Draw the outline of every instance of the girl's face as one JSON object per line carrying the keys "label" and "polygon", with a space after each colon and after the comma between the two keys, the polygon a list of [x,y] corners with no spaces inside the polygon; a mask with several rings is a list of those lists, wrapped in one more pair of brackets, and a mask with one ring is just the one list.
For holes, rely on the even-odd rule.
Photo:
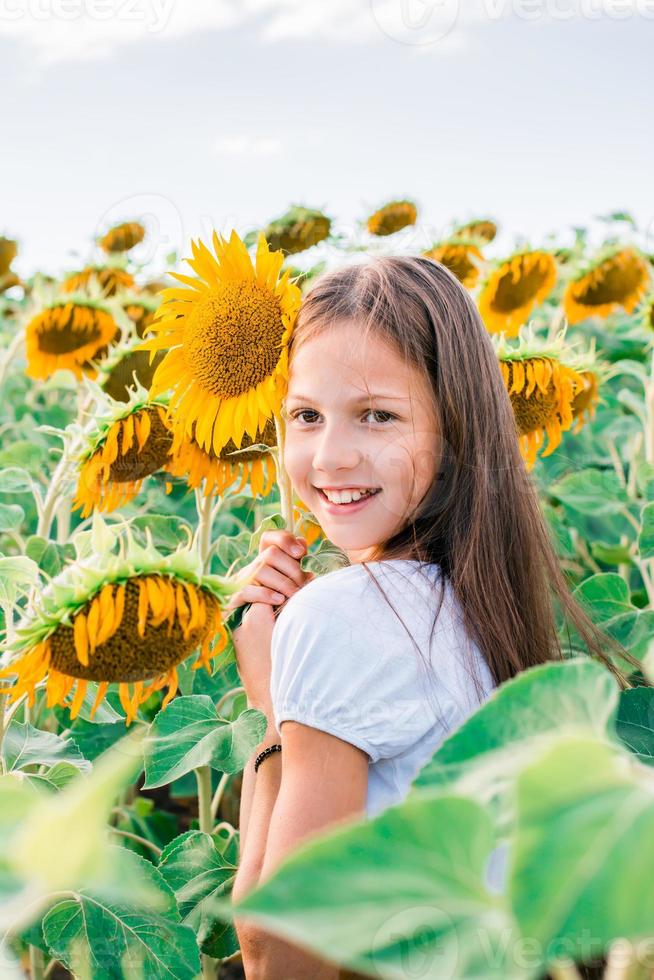
{"label": "girl's face", "polygon": [[[284,463],[296,492],[315,516],[329,540],[346,552],[352,563],[366,560],[372,549],[402,529],[434,481],[438,470],[439,446],[438,423],[430,384],[421,371],[408,364],[385,340],[370,334],[364,341],[356,321],[341,321],[299,346],[291,358],[288,390],[285,402],[286,434]],[[376,493],[351,503],[332,503],[325,496],[324,489],[372,489]]]}

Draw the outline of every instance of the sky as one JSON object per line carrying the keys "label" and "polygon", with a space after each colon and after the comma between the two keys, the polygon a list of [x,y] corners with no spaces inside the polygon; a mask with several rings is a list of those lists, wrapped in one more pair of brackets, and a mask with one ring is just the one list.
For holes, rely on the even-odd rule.
{"label": "sky", "polygon": [[632,212],[645,244],[654,252],[654,204],[650,171],[654,152],[651,57],[654,28],[654,0],[325,0],[0,0],[0,82],[3,95],[2,202],[0,232],[20,241],[16,270],[26,276],[39,269],[54,276],[98,258],[93,239],[118,221],[141,217],[150,233],[137,258],[163,270],[168,252],[190,255],[190,239],[260,227],[294,203],[324,209],[344,234],[357,233],[358,223],[385,200],[408,196],[419,205],[419,224],[398,241],[398,250],[426,247],[450,231],[453,223],[488,214],[499,222],[498,254],[524,239],[538,245],[550,234],[567,244],[574,225],[590,225],[600,237],[605,227],[597,218],[617,209]]}

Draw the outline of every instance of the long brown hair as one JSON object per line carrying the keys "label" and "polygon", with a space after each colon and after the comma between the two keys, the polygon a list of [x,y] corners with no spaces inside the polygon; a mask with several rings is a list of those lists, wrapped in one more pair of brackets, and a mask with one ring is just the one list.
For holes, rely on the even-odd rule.
{"label": "long brown hair", "polygon": [[640,669],[640,664],[616,641],[597,627],[574,598],[559,564],[535,490],[519,450],[515,418],[491,339],[468,292],[445,266],[425,257],[377,257],[323,274],[304,297],[288,352],[341,320],[355,321],[357,337],[370,331],[391,344],[408,362],[421,368],[430,381],[441,432],[440,473],[409,522],[378,547],[373,560],[410,556],[421,562],[437,563],[449,580],[462,609],[466,630],[480,648],[497,685],[533,665],[564,658],[557,634],[554,604],[557,599],[564,617],[572,623],[591,655],[599,659],[614,675],[622,688],[632,684],[611,658],[613,654]]}

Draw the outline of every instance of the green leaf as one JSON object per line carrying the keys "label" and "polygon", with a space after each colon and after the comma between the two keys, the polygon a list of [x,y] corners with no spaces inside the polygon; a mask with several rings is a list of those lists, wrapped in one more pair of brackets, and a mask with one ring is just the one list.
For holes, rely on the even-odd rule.
{"label": "green leaf", "polygon": [[592,557],[606,564],[615,565],[625,564],[628,565],[633,565],[633,558],[630,552],[628,545],[612,545],[599,541],[597,542],[592,542],[590,546]]}
{"label": "green leaf", "polygon": [[237,868],[225,859],[213,837],[199,831],[189,831],[169,843],[162,853],[159,864],[159,870],[174,892],[183,921],[192,928],[195,933],[202,952],[215,958],[225,958],[239,949],[238,939],[234,928],[215,916],[212,909],[215,899],[230,893]]}
{"label": "green leaf", "polygon": [[24,595],[38,582],[39,576],[38,566],[29,557],[21,556],[15,557],[0,557],[0,605],[12,606],[20,596]]}
{"label": "green leaf", "polygon": [[617,615],[631,611],[633,607],[630,598],[629,587],[623,578],[616,573],[596,573],[585,580],[574,590],[573,597],[579,602],[583,601],[593,618],[597,622],[605,622]]}
{"label": "green leaf", "polygon": [[25,517],[25,513],[22,507],[16,504],[4,504],[0,503],[0,531],[14,530],[18,530]]}
{"label": "green leaf", "polygon": [[628,502],[627,493],[614,470],[604,470],[589,468],[568,475],[550,488],[550,493],[570,508],[581,513],[593,515],[618,514]]}
{"label": "green leaf", "polygon": [[79,748],[84,757],[92,761],[99,755],[122,738],[126,731],[124,722],[108,723],[100,724],[83,720],[76,719],[70,730],[70,736]]}
{"label": "green leaf", "polygon": [[623,748],[598,739],[571,736],[550,748],[519,776],[517,783],[517,833],[509,879],[509,896],[522,929],[551,961],[552,951],[564,948],[572,958],[587,959],[602,953],[610,942],[619,937],[634,939],[650,935],[654,916],[654,895],[651,888],[651,869],[654,865],[654,797],[651,786],[651,771],[630,758]]}
{"label": "green leaf", "polygon": [[46,453],[43,447],[27,440],[18,440],[0,451],[0,469],[9,468],[20,468],[38,476],[46,459]]}
{"label": "green leaf", "polygon": [[244,710],[233,723],[219,721],[212,699],[205,694],[177,697],[153,719],[145,745],[145,762],[146,780],[142,788],[155,788],[166,784],[199,766],[208,765],[222,772],[240,772],[256,746],[265,734],[267,722],[264,714],[254,709]]}
{"label": "green leaf", "polygon": [[61,762],[68,762],[82,772],[90,772],[92,763],[85,759],[76,744],[69,738],[63,738],[53,733],[40,730],[26,723],[22,723],[12,719],[6,732],[2,745],[1,756],[5,771],[21,770],[32,765],[40,765],[53,766]]}
{"label": "green leaf", "polygon": [[501,829],[507,829],[513,818],[512,788],[516,776],[547,743],[558,739],[565,731],[578,731],[602,735],[613,734],[618,702],[618,684],[608,670],[588,657],[578,657],[559,663],[552,662],[524,670],[511,680],[500,685],[478,710],[442,743],[432,758],[414,780],[412,793],[438,787],[491,804],[496,811]]}
{"label": "green leaf", "polygon": [[[486,867],[495,842],[491,819],[484,807],[468,799],[432,796],[392,806],[376,818],[337,829],[300,847],[285,859],[272,876],[233,907],[233,914],[246,916],[267,930],[311,949],[327,959],[372,976],[396,980],[404,976],[510,978],[527,977],[526,971],[511,953],[518,932],[501,896],[491,893],[485,885]],[[224,900],[217,908],[227,918],[232,912]]]}
{"label": "green leaf", "polygon": [[29,473],[25,470],[21,468],[13,466],[0,470],[0,486],[2,489],[2,493],[31,492],[32,488],[32,479]]}
{"label": "green leaf", "polygon": [[188,540],[191,529],[189,524],[178,516],[170,515],[149,514],[145,516],[137,517],[131,522],[131,526],[143,532],[147,529],[150,533],[155,548],[160,549],[175,550],[179,544]]}
{"label": "green leaf", "polygon": [[52,956],[61,961],[74,975],[96,980],[122,980],[126,976],[139,976],[159,980],[194,980],[201,968],[196,939],[191,929],[181,923],[173,894],[157,869],[149,862],[122,848],[112,847],[113,852],[120,852],[121,861],[127,869],[133,866],[132,879],[147,882],[153,895],[157,897],[160,907],[157,913],[128,902],[121,902],[89,889],[81,889],[75,899],[58,902],[43,919],[43,934]]}
{"label": "green leaf", "polygon": [[635,688],[627,689],[620,693],[620,702],[616,722],[616,732],[626,746],[637,755],[641,762],[650,765],[654,765],[654,688],[640,686]]}
{"label": "green leaf", "polygon": [[40,568],[50,577],[54,577],[62,571],[66,564],[75,557],[75,551],[72,545],[61,545],[33,534],[26,542],[26,555],[37,563]]}
{"label": "green leaf", "polygon": [[641,515],[641,528],[638,539],[638,549],[641,558],[649,558],[654,557],[654,503],[648,503],[643,508]]}

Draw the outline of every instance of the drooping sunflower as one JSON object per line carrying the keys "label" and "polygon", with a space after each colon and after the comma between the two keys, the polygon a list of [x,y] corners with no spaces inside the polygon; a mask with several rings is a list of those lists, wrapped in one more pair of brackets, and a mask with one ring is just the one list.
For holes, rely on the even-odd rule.
{"label": "drooping sunflower", "polygon": [[[228,632],[222,620],[222,601],[236,590],[232,580],[214,575],[203,575],[201,563],[194,547],[184,546],[169,556],[158,555],[149,538],[146,548],[136,545],[128,533],[118,537],[102,523],[101,545],[90,555],[86,544],[78,546],[78,558],[44,588],[29,618],[18,625],[12,661],[0,671],[0,679],[15,677],[14,684],[3,688],[11,705],[26,694],[29,706],[34,705],[36,688],[45,681],[46,707],[57,705],[70,708],[71,719],[76,718],[86,697],[98,684],[90,714],[92,719],[112,683],[117,684],[120,701],[130,726],[140,706],[152,693],[169,685],[161,707],[165,708],[178,690],[177,666],[199,648],[192,670],[203,667],[212,674],[212,661],[228,644]],[[93,534],[99,533],[95,522]]]}
{"label": "drooping sunflower", "polygon": [[121,297],[121,304],[126,314],[134,324],[138,337],[143,338],[147,329],[153,321],[160,301],[154,296],[145,292],[133,293],[131,292]]}
{"label": "drooping sunflower", "polygon": [[481,286],[477,301],[479,310],[487,329],[492,333],[504,332],[508,337],[515,337],[535,306],[543,301],[552,290],[556,282],[557,272],[556,262],[550,253],[542,250],[517,251],[493,266]]}
{"label": "drooping sunflower", "polygon": [[457,227],[454,234],[458,238],[465,238],[470,239],[478,243],[489,244],[494,240],[497,234],[497,224],[490,219],[476,219]]}
{"label": "drooping sunflower", "polygon": [[569,324],[575,324],[591,316],[607,317],[620,305],[630,314],[651,285],[651,270],[645,257],[633,246],[612,245],[605,248],[569,281],[563,294],[563,305]]}
{"label": "drooping sunflower", "polygon": [[172,442],[172,433],[168,419],[165,401],[148,402],[148,393],[142,389],[134,393],[127,404],[116,403],[112,406],[105,406],[104,414],[94,418],[92,430],[87,434],[87,443],[78,458],[79,476],[73,509],[82,508],[82,518],[87,517],[93,510],[110,512],[130,501],[139,493],[144,479],[166,466]]}
{"label": "drooping sunflower", "polygon": [[387,203],[369,216],[366,222],[366,227],[369,233],[376,236],[388,236],[408,226],[415,224],[417,219],[417,206],[410,200],[399,200]]}
{"label": "drooping sunflower", "polygon": [[67,293],[73,292],[87,288],[93,280],[97,281],[104,297],[113,297],[119,290],[128,289],[133,290],[137,289],[133,276],[124,269],[112,266],[88,266],[80,271],[67,276],[62,283],[62,290]]}
{"label": "drooping sunflower", "polygon": [[69,297],[55,299],[30,318],[26,327],[26,337],[27,375],[32,378],[45,379],[59,369],[70,369],[78,379],[84,374],[94,377],[97,372],[95,366],[90,362],[106,354],[109,344],[118,336],[119,326],[113,310],[108,306],[89,296],[76,294]]}
{"label": "drooping sunflower", "polygon": [[520,330],[518,346],[508,344],[504,335],[494,342],[504,383],[512,404],[519,440],[519,447],[528,469],[532,468],[547,435],[548,447],[540,454],[544,457],[549,456],[560,444],[562,433],[572,426],[574,419],[578,419],[577,431],[584,423],[583,411],[596,402],[597,388],[593,386],[593,380],[583,376],[591,373],[598,377],[593,354],[581,355],[565,343],[565,326],[552,341],[537,340],[530,329]]}
{"label": "drooping sunflower", "polygon": [[149,391],[157,367],[164,358],[163,352],[156,353],[152,363],[148,352],[137,349],[139,340],[128,339],[112,349],[106,359],[100,363],[97,380],[103,391],[116,401],[125,402],[129,401],[131,392],[138,386]]}
{"label": "drooping sunflower", "polygon": [[119,253],[128,251],[134,247],[142,241],[145,235],[145,228],[139,221],[131,221],[119,224],[108,230],[106,234],[99,239],[98,243],[103,250],[108,253]]}
{"label": "drooping sunflower", "polygon": [[171,475],[184,478],[191,489],[199,487],[204,479],[204,495],[222,494],[240,478],[239,485],[231,492],[240,493],[248,481],[252,489],[253,495],[265,497],[271,492],[276,480],[275,464],[270,454],[260,450],[246,451],[252,446],[259,444],[272,447],[276,445],[276,432],[273,420],[269,419],[254,440],[245,433],[240,448],[230,439],[217,455],[210,446],[209,452],[202,448],[194,438],[188,438],[181,426],[177,427],[169,459],[165,467]]}
{"label": "drooping sunflower", "polygon": [[297,205],[293,205],[284,215],[272,221],[263,232],[271,250],[281,250],[287,254],[295,254],[306,250],[327,238],[330,232],[331,224],[331,219],[320,211]]}
{"label": "drooping sunflower", "polygon": [[473,241],[466,239],[453,238],[435,245],[431,248],[422,252],[424,256],[442,264],[451,271],[466,288],[473,288],[480,276],[480,268],[484,260],[481,251]]}
{"label": "drooping sunflower", "polygon": [[20,282],[20,278],[11,270],[11,265],[18,252],[18,246],[16,241],[2,236],[0,236],[0,294]]}
{"label": "drooping sunflower", "polygon": [[142,343],[140,350],[168,350],[153,379],[152,397],[171,389],[170,410],[183,427],[187,437],[195,439],[202,448],[217,455],[230,439],[240,447],[245,431],[253,440],[269,418],[279,413],[288,378],[288,345],[302,296],[287,270],[280,275],[283,253],[270,251],[263,235],[259,235],[254,264],[242,241],[234,230],[229,242],[213,232],[214,256],[201,241],[191,243],[193,258],[187,260],[197,277],[170,273],[186,286],[162,290],[163,301],[149,330],[155,337]]}

